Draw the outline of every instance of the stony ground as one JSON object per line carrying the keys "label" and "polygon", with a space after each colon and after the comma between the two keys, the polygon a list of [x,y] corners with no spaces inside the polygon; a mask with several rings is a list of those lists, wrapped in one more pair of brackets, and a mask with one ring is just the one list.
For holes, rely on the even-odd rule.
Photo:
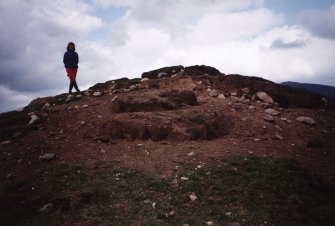
{"label": "stony ground", "polygon": [[[222,161],[236,155],[251,158],[256,156],[271,159],[294,159],[323,183],[333,187],[335,183],[335,111],[327,109],[283,108],[256,97],[252,91],[231,86],[224,89],[208,84],[202,79],[195,79],[189,76],[178,76],[173,78],[163,78],[136,83],[129,87],[118,87],[117,83],[109,82],[79,95],[75,94],[71,96],[63,95],[35,100],[31,105],[20,111],[6,113],[1,116],[0,177],[1,184],[10,184],[32,175],[37,178],[49,167],[79,165],[84,168],[92,168],[98,163],[124,169],[129,169],[152,175],[156,179],[170,179],[191,169],[204,169],[214,167],[222,167]],[[315,120],[310,124],[295,120],[302,116]],[[88,225],[92,223],[79,221],[79,225]],[[39,119],[32,123],[33,115]]]}

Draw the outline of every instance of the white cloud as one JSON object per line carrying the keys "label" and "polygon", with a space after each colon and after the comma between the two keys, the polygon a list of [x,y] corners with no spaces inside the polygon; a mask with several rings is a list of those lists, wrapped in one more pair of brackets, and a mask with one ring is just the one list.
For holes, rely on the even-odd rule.
{"label": "white cloud", "polygon": [[327,10],[309,10],[304,12],[303,15],[302,25],[313,34],[320,37],[332,39],[335,39],[335,4],[334,4]]}
{"label": "white cloud", "polygon": [[[33,97],[56,94],[67,91],[68,82],[62,62],[63,53],[68,42],[74,40],[80,60],[77,80],[80,88],[84,89],[96,83],[120,77],[139,77],[142,72],[166,66],[204,64],[216,67],[224,73],[237,73],[247,75],[261,76],[274,81],[283,81],[288,80],[319,83],[335,85],[331,76],[335,68],[332,61],[335,57],[335,41],[331,39],[324,39],[322,33],[306,30],[306,26],[284,26],[284,14],[277,14],[263,7],[263,0],[179,0],[95,0],[95,6],[83,0],[53,1],[34,0],[26,1],[13,0],[0,2],[0,27],[3,32],[0,36],[0,96],[0,111],[28,103]],[[96,15],[92,16],[92,8],[97,7],[108,9],[109,6],[130,8],[124,16],[111,24],[108,24]],[[93,40],[91,34],[100,29],[110,29],[110,34],[105,43]],[[334,8],[330,8],[328,18],[332,18]]]}

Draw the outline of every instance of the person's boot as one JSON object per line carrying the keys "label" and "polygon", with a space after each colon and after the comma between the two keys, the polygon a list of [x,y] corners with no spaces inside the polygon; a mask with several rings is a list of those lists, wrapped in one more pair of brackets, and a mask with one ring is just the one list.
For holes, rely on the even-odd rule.
{"label": "person's boot", "polygon": [[73,83],[75,90],[76,88],[77,93],[80,93],[80,91],[75,80],[74,79]]}
{"label": "person's boot", "polygon": [[72,90],[74,85],[73,81],[70,81],[69,90],[69,94],[72,94]]}

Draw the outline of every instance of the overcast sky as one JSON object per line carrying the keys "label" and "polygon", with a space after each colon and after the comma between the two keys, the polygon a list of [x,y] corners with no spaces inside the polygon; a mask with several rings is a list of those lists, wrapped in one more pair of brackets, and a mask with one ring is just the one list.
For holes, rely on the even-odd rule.
{"label": "overcast sky", "polygon": [[68,41],[75,42],[80,61],[77,79],[79,87],[83,89],[100,82],[122,77],[140,77],[142,72],[172,65],[207,65],[212,66],[227,74],[234,73],[265,78],[275,82],[291,81],[315,83],[335,86],[335,0],[329,0],[115,0],[12,0],[0,2],[0,112],[12,110],[27,105],[33,98],[54,95],[67,92],[69,83],[62,60]]}

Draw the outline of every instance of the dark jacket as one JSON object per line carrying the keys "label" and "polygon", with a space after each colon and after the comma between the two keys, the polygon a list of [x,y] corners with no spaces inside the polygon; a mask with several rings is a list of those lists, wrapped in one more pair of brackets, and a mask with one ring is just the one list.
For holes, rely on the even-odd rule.
{"label": "dark jacket", "polygon": [[79,60],[78,54],[74,51],[72,51],[68,50],[68,51],[64,53],[64,56],[63,61],[66,69],[67,68],[78,68],[78,64]]}

